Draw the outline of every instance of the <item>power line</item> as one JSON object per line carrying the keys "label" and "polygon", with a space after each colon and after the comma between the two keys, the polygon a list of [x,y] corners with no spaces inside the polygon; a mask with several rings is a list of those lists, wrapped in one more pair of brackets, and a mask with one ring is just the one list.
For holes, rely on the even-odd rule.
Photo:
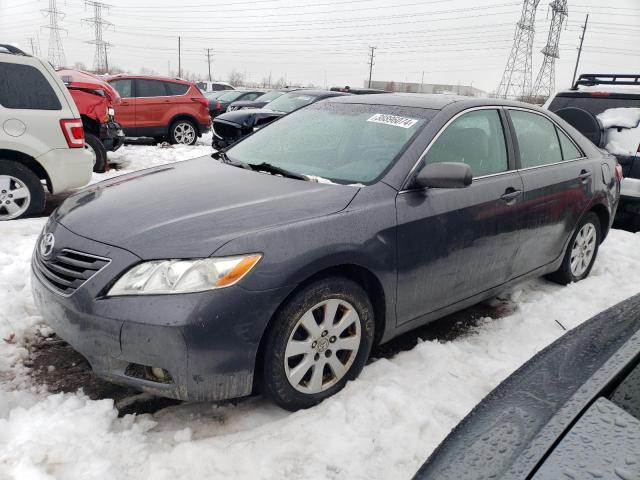
{"label": "power line", "polygon": [[56,68],[60,68],[65,66],[66,60],[60,34],[60,31],[65,30],[57,23],[64,18],[64,13],[57,9],[56,0],[49,0],[49,8],[41,10],[44,15],[49,18],[49,24],[41,28],[49,28],[48,61]]}
{"label": "power line", "polygon": [[85,42],[95,45],[94,62],[94,71],[102,73],[107,73],[109,69],[107,48],[112,45],[103,39],[103,28],[108,28],[114,25],[103,18],[103,10],[108,11],[110,6],[104,3],[99,2],[95,0],[85,0],[85,6],[92,7],[94,12],[94,16],[81,21],[94,25],[94,39]]}

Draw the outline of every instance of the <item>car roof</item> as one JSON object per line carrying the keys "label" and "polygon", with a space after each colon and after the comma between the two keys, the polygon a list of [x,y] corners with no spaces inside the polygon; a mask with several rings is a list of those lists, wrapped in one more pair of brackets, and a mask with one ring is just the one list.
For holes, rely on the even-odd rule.
{"label": "car roof", "polygon": [[333,102],[359,104],[384,105],[406,107],[413,107],[429,109],[440,110],[454,103],[460,103],[465,108],[471,108],[477,106],[507,106],[520,107],[535,110],[540,110],[537,106],[530,104],[502,99],[494,98],[481,98],[442,94],[395,93],[380,94],[352,95],[339,98],[334,98],[326,101]]}

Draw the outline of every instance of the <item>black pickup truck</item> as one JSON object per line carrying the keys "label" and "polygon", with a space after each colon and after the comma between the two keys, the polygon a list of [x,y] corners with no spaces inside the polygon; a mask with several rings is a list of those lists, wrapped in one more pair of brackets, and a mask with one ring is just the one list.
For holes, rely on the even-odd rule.
{"label": "black pickup truck", "polygon": [[632,74],[582,74],[570,90],[559,91],[548,100],[544,107],[563,118],[588,137],[594,143],[615,156],[622,168],[623,178],[621,186],[621,199],[616,219],[630,225],[636,231],[640,230],[640,75]]}

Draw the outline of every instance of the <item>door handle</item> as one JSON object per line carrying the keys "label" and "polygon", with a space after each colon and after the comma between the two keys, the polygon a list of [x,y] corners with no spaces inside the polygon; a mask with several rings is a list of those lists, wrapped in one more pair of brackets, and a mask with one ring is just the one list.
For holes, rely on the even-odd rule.
{"label": "door handle", "polygon": [[509,203],[513,202],[513,201],[523,194],[522,190],[517,190],[513,188],[509,187],[505,192],[500,198],[506,202]]}
{"label": "door handle", "polygon": [[123,101],[122,100],[121,105],[126,106],[131,104],[128,102]]}
{"label": "door handle", "polygon": [[592,175],[592,173],[588,171],[584,170],[582,170],[579,175],[578,178],[584,183],[586,183]]}

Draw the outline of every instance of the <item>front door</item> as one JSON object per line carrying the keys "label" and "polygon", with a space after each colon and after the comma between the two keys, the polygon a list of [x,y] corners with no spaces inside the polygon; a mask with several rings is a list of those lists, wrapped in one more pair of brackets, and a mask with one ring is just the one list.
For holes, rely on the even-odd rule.
{"label": "front door", "polygon": [[519,159],[520,172],[524,185],[524,199],[519,216],[520,225],[524,232],[521,249],[515,260],[516,275],[525,274],[552,262],[564,253],[564,247],[582,215],[590,203],[594,193],[595,175],[600,172],[600,161],[587,159],[570,138],[549,119],[544,115],[532,111],[513,109],[508,109],[514,132],[516,148]]}
{"label": "front door", "polygon": [[396,203],[398,222],[398,280],[397,315],[399,323],[404,323],[462,300],[501,284],[513,277],[512,262],[520,242],[516,212],[522,200],[523,184],[508,152],[503,125],[505,118],[498,108],[480,108],[463,113],[447,126],[432,144],[424,157],[425,164],[437,162],[464,162],[471,166],[474,177],[472,184],[467,188],[410,190],[398,194]]}

